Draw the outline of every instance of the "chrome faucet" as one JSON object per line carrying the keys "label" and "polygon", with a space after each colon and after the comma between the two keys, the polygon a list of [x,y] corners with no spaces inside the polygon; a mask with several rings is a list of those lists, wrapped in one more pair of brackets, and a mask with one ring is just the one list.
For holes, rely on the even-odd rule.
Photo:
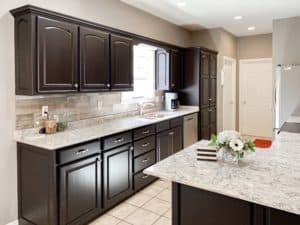
{"label": "chrome faucet", "polygon": [[150,102],[144,102],[139,104],[140,113],[141,117],[144,113],[144,109],[147,107],[153,107],[156,105],[154,103]]}

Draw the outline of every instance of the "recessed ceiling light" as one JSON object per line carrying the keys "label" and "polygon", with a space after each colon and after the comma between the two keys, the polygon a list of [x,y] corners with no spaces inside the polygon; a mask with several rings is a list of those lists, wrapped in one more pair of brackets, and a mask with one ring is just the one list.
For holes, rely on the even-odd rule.
{"label": "recessed ceiling light", "polygon": [[247,30],[252,31],[256,29],[254,26],[251,26],[247,28],[249,29]]}
{"label": "recessed ceiling light", "polygon": [[186,6],[186,2],[184,1],[179,1],[176,3],[178,7],[182,7]]}
{"label": "recessed ceiling light", "polygon": [[237,16],[233,17],[235,20],[242,20],[243,18],[243,16]]}

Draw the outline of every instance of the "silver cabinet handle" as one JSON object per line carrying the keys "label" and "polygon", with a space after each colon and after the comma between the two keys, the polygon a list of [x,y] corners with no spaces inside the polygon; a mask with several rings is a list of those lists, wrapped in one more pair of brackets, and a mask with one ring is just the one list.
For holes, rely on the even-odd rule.
{"label": "silver cabinet handle", "polygon": [[147,143],[142,144],[142,147],[147,147],[151,144],[149,142]]}
{"label": "silver cabinet handle", "polygon": [[120,143],[124,141],[124,138],[118,138],[114,140],[114,143]]}
{"label": "silver cabinet handle", "polygon": [[82,150],[78,150],[76,153],[76,155],[80,155],[88,152],[90,150],[88,149],[80,149]]}
{"label": "silver cabinet handle", "polygon": [[143,134],[147,134],[151,132],[148,130],[146,130],[141,133]]}
{"label": "silver cabinet handle", "polygon": [[173,87],[175,87],[175,84],[173,83],[170,85]]}
{"label": "silver cabinet handle", "polygon": [[174,132],[169,132],[169,135],[174,135]]}
{"label": "silver cabinet handle", "polygon": [[134,147],[132,145],[130,148],[130,151],[133,151],[134,149]]}
{"label": "silver cabinet handle", "polygon": [[141,177],[143,178],[141,179],[146,179],[150,176],[147,175],[145,175]]}
{"label": "silver cabinet handle", "polygon": [[106,85],[109,89],[111,85],[109,84]]}
{"label": "silver cabinet handle", "polygon": [[149,161],[149,158],[146,158],[141,161],[144,163],[145,163]]}
{"label": "silver cabinet handle", "polygon": [[76,88],[78,88],[78,83],[75,83],[74,86]]}
{"label": "silver cabinet handle", "polygon": [[209,97],[208,101],[212,101],[211,97],[210,99]]}

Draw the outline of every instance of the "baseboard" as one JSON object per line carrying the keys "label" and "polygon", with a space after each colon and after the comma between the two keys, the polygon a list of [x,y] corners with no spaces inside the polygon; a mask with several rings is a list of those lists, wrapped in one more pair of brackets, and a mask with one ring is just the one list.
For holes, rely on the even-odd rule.
{"label": "baseboard", "polygon": [[19,225],[18,220],[14,220],[16,221],[13,221],[5,225]]}

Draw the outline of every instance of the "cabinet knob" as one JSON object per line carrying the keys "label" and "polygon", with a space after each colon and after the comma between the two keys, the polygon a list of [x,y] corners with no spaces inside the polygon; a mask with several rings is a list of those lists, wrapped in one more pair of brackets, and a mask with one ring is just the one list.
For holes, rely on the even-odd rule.
{"label": "cabinet knob", "polygon": [[109,84],[106,85],[109,89],[111,85]]}
{"label": "cabinet knob", "polygon": [[131,145],[130,150],[133,151],[134,149],[133,145],[132,147]]}
{"label": "cabinet knob", "polygon": [[174,135],[174,132],[169,132],[170,137],[171,136]]}
{"label": "cabinet knob", "polygon": [[209,97],[208,101],[212,101],[211,97],[210,99]]}
{"label": "cabinet knob", "polygon": [[170,85],[173,87],[175,87],[175,84],[173,83]]}
{"label": "cabinet knob", "polygon": [[78,88],[78,83],[75,83],[74,86],[76,88]]}

